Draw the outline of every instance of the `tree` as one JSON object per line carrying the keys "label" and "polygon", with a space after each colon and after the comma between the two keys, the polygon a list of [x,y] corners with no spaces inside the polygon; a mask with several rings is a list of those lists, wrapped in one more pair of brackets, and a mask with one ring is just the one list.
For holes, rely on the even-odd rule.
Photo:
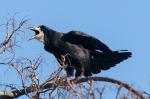
{"label": "tree", "polygon": [[[16,75],[18,75],[21,82],[22,87],[20,89],[16,86],[11,84],[3,85],[6,89],[1,91],[0,94],[0,99],[10,99],[17,98],[24,95],[31,99],[48,99],[48,98],[52,99],[58,97],[56,98],[71,99],[76,98],[81,99],[85,98],[86,99],[103,99],[104,96],[105,98],[105,90],[109,89],[107,85],[105,85],[109,83],[109,86],[115,86],[115,89],[116,99],[122,98],[120,99],[126,99],[130,98],[135,99],[146,99],[146,98],[143,94],[136,90],[131,86],[121,81],[106,77],[95,77],[83,78],[77,79],[67,78],[62,72],[65,67],[62,66],[58,66],[58,69],[54,71],[54,72],[50,74],[49,78],[41,83],[40,82],[41,78],[38,77],[38,70],[43,60],[42,56],[40,56],[34,59],[30,59],[25,57],[21,58],[16,58],[15,55],[16,57],[15,47],[19,47],[18,42],[18,36],[22,35],[24,34],[20,34],[24,32],[23,29],[28,26],[27,25],[28,20],[22,19],[17,25],[17,23],[14,17],[9,19],[6,18],[6,23],[0,26],[6,27],[5,28],[5,36],[1,42],[0,45],[0,66],[5,65],[12,69],[12,70],[16,72]],[[5,55],[9,56],[7,57],[9,58],[5,59]],[[102,84],[100,83],[105,82]]]}

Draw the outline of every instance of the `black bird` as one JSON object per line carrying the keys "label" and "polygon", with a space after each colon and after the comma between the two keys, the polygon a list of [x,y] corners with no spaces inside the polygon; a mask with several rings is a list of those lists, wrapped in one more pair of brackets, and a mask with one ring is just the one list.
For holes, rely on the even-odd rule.
{"label": "black bird", "polygon": [[67,33],[58,32],[43,25],[41,25],[41,26],[33,28],[31,28],[29,29],[35,32],[35,36],[34,36],[30,39],[36,39],[40,41],[44,44],[44,49],[49,52],[53,54],[55,54],[54,55],[60,64],[60,65],[64,66],[67,73],[67,76],[74,76],[74,69],[75,71],[75,77],[77,77],[81,75],[82,74],[87,77],[90,76],[92,76],[92,74],[96,74],[101,72],[101,70],[107,70],[124,60],[125,60],[130,57],[131,57],[131,52],[126,51],[128,50],[113,51],[106,45],[99,40],[94,37],[91,36],[79,31],[71,31]]}

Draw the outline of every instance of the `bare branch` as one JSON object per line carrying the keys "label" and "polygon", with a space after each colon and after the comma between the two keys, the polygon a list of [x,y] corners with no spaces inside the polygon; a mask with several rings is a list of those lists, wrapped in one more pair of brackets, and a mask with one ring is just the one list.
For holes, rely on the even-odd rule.
{"label": "bare branch", "polygon": [[[145,96],[140,93],[132,87],[129,85],[118,80],[112,79],[113,78],[103,77],[91,77],[87,78],[81,78],[78,80],[74,79],[69,81],[72,82],[73,82],[77,84],[80,83],[87,82],[89,80],[98,81],[102,81],[111,83],[119,85],[123,85],[121,86],[123,87],[130,91],[136,95],[141,99],[146,99]],[[0,97],[4,96],[8,96],[14,98],[16,98],[20,96],[25,94],[25,90],[23,89],[19,90],[16,90],[11,92],[7,92],[7,94],[1,93]],[[48,82],[50,83],[48,83],[44,86],[38,86],[40,87],[40,91],[41,90],[52,88],[52,89],[56,87],[59,87],[54,83]],[[31,87],[27,87],[26,90],[27,94],[28,93],[32,92],[32,88]],[[68,86],[68,85],[65,80],[62,85],[60,84],[59,86]]]}
{"label": "bare branch", "polygon": [[[7,50],[10,49],[12,50],[14,46],[18,46],[16,44],[16,39],[15,38],[17,33],[21,31],[21,30],[28,20],[26,20],[22,19],[18,25],[16,23],[15,18],[13,18],[10,20],[9,21],[6,17],[6,24],[5,25],[6,29],[5,27],[6,31],[6,35],[5,40],[1,43],[0,44],[0,54],[1,54]],[[11,32],[10,30],[9,32],[9,28],[12,28]]]}

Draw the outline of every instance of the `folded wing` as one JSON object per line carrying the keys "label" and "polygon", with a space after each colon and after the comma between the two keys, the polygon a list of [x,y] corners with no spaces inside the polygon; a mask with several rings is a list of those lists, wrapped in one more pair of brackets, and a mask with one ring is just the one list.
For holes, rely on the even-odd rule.
{"label": "folded wing", "polygon": [[80,45],[87,49],[92,50],[97,50],[101,51],[105,53],[111,53],[112,51],[110,48],[99,40],[94,37],[88,35],[82,32],[78,31],[71,31],[65,34],[64,35],[62,38],[62,40],[66,41],[71,43]]}

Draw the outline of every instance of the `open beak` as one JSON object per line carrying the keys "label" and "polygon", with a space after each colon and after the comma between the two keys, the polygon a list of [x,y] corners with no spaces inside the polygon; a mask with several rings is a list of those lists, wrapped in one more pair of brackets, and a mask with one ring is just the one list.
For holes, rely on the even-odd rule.
{"label": "open beak", "polygon": [[[36,32],[35,28],[33,27],[29,27],[28,29],[32,31]],[[28,41],[32,40],[36,38],[36,35],[35,35],[28,40]]]}

